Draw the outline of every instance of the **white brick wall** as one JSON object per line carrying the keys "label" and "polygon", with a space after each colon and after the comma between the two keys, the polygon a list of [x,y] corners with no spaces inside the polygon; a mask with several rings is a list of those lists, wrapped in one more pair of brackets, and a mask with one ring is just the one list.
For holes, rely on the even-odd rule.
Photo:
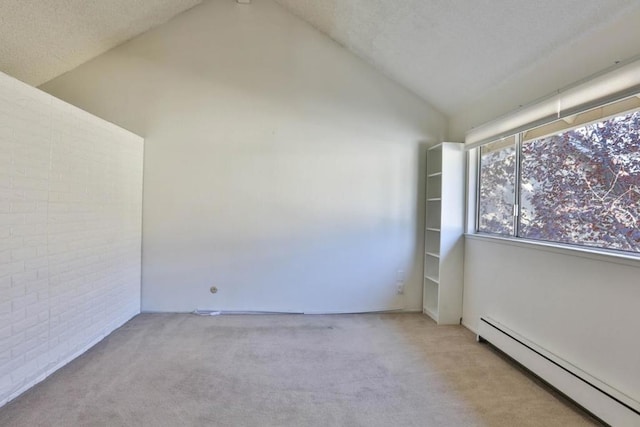
{"label": "white brick wall", "polygon": [[140,311],[141,233],[143,142],[141,138],[7,76],[0,72],[0,407],[83,352]]}

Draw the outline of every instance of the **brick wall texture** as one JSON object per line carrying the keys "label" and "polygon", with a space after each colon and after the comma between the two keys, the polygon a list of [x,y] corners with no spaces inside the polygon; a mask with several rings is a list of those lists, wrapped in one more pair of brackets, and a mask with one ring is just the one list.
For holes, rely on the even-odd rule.
{"label": "brick wall texture", "polygon": [[5,75],[0,72],[0,407],[82,353],[140,311],[141,237],[143,144],[142,138]]}

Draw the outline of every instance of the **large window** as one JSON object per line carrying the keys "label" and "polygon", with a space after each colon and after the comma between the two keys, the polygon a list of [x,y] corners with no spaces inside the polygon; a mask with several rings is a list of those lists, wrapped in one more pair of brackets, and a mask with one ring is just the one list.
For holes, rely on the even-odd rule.
{"label": "large window", "polygon": [[640,252],[640,111],[633,111],[570,128],[571,120],[563,121],[565,129],[550,134],[534,130],[484,146],[480,148],[478,231],[555,242],[634,252]]}

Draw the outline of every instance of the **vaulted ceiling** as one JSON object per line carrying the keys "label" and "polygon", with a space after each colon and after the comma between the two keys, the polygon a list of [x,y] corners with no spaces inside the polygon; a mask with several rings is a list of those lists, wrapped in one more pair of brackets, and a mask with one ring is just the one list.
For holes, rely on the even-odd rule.
{"label": "vaulted ceiling", "polygon": [[37,86],[72,69],[118,45],[152,28],[169,20],[179,13],[199,4],[202,0],[10,0],[0,0],[0,70],[32,85]]}
{"label": "vaulted ceiling", "polygon": [[[565,46],[632,11],[640,11],[640,1],[635,0],[324,0],[275,0],[364,59],[384,73],[449,115],[463,108],[495,86],[534,65],[545,62],[556,49]],[[640,38],[636,41],[635,52],[640,54]],[[615,38],[621,34],[610,34]]]}
{"label": "vaulted ceiling", "polygon": [[[549,73],[538,73],[538,79],[548,79],[548,87],[555,83],[551,74],[567,68],[562,62],[575,60],[571,55],[558,55],[558,51],[577,45],[582,51],[574,77],[579,78],[640,52],[640,27],[635,19],[627,19],[632,25],[615,25],[626,16],[640,17],[640,0],[298,0],[274,0],[449,116],[473,104],[497,87],[535,70]],[[0,70],[37,86],[198,4],[204,0],[38,0],[0,0]],[[603,51],[590,52],[589,35],[605,31],[608,41]]]}

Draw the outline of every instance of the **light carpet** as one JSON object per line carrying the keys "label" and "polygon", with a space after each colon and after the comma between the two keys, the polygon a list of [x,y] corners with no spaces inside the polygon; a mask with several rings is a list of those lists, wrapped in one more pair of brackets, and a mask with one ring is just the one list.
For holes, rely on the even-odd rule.
{"label": "light carpet", "polygon": [[1,426],[408,426],[560,426],[564,427],[598,425],[596,421],[530,376],[485,344],[477,344],[471,331],[459,326],[438,326],[421,314],[305,315],[229,315],[207,317],[185,314],[142,314],[133,319],[79,358],[0,410]]}

